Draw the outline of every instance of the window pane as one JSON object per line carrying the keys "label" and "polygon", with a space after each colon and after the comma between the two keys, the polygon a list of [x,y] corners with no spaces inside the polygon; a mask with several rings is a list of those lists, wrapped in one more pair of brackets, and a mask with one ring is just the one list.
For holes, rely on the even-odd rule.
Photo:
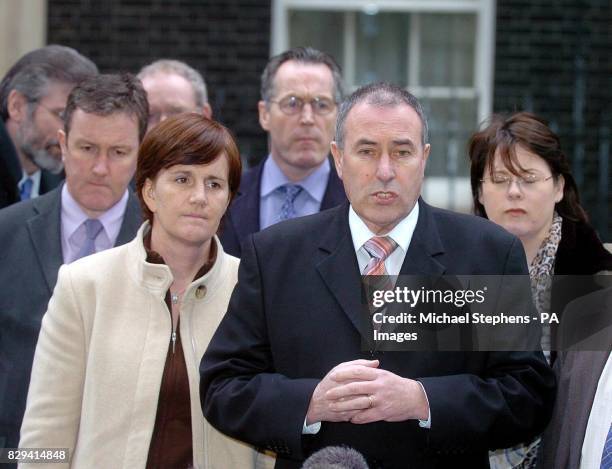
{"label": "window pane", "polygon": [[341,67],[344,68],[343,59],[343,47],[344,13],[324,11],[305,11],[293,10],[289,12],[289,35],[290,47],[305,46],[310,46],[330,54],[334,57]]}
{"label": "window pane", "polygon": [[477,126],[477,103],[475,99],[423,99],[422,101],[425,112],[429,120],[431,154],[427,164],[427,174],[433,176],[469,176],[469,167],[467,157],[467,142],[470,136]]}
{"label": "window pane", "polygon": [[407,86],[407,51],[409,28],[409,15],[397,13],[382,13],[371,15],[361,13],[357,14],[356,34],[356,84],[361,85],[377,81],[388,81],[403,86]]}
{"label": "window pane", "polygon": [[421,24],[421,39],[419,85],[424,86],[463,86],[470,87],[474,86],[474,71],[476,24],[476,18],[474,14],[421,14],[420,18]]}

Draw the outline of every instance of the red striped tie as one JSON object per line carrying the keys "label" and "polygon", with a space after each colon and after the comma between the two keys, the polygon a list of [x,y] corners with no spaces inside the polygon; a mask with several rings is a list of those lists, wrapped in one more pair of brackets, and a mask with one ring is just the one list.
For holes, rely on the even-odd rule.
{"label": "red striped tie", "polygon": [[371,257],[364,270],[363,275],[388,275],[385,266],[385,261],[390,254],[398,247],[397,243],[392,238],[388,237],[374,237],[368,240],[363,246]]}

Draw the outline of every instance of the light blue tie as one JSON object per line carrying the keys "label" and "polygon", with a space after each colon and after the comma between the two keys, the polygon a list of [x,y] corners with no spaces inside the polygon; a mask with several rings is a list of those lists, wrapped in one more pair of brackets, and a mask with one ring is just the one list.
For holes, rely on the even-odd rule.
{"label": "light blue tie", "polygon": [[75,260],[95,253],[95,240],[98,235],[103,228],[103,226],[98,219],[87,219],[84,223],[86,231],[86,237],[84,242]]}
{"label": "light blue tie", "polygon": [[281,208],[279,216],[278,221],[282,221],[296,217],[296,214],[294,204],[295,200],[303,188],[301,186],[292,184],[287,184],[279,187],[277,190],[285,195],[285,199]]}
{"label": "light blue tie", "polygon": [[601,462],[600,469],[612,469],[612,423],[611,425],[603,449]]}
{"label": "light blue tie", "polygon": [[31,198],[31,193],[33,185],[33,180],[29,177],[25,179],[25,181],[21,184],[20,189],[20,196],[21,200],[27,200]]}

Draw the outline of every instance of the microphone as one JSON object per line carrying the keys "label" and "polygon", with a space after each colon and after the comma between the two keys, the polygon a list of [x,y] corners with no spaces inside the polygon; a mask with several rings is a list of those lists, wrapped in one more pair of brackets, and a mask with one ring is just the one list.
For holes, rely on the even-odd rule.
{"label": "microphone", "polygon": [[301,469],[369,469],[366,461],[362,455],[357,451],[349,447],[343,446],[328,446],[312,454],[304,463]]}

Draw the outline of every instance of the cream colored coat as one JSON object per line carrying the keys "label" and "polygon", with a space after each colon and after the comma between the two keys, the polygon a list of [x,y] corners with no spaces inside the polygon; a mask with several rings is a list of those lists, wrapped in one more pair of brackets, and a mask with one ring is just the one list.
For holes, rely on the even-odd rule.
{"label": "cream colored coat", "polygon": [[[57,284],[45,315],[35,355],[20,443],[20,448],[47,447],[70,448],[71,468],[145,468],[155,420],[162,377],[171,334],[171,317],[164,299],[172,281],[172,274],[166,265],[147,263],[142,238],[148,225],[144,224],[132,242],[61,267]],[[203,418],[199,395],[199,362],[226,309],[236,280],[239,260],[223,252],[219,241],[215,238],[219,248],[215,264],[208,273],[191,284],[185,291],[180,313],[180,331],[190,386],[194,464],[196,468],[216,469],[243,468],[271,465],[271,458],[256,452],[247,445],[227,437],[212,428]],[[35,464],[36,469],[52,466]]]}

